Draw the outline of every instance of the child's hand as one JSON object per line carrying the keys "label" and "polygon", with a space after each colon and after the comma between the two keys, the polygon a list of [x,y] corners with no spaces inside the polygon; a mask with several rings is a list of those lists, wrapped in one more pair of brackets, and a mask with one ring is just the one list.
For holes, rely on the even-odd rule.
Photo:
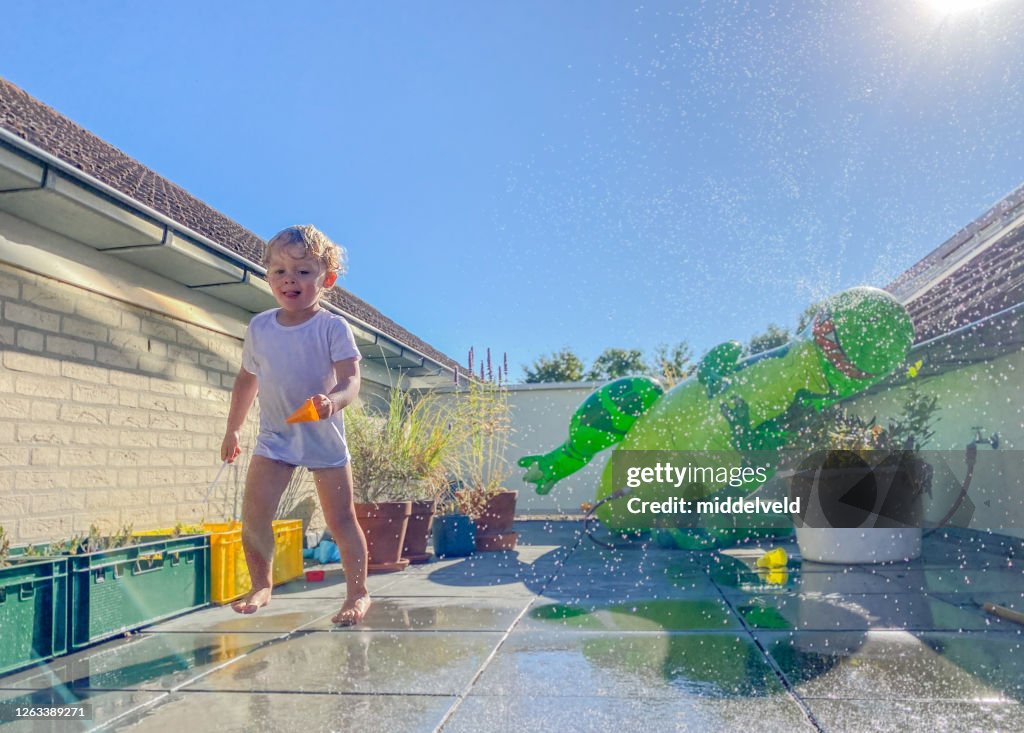
{"label": "child's hand", "polygon": [[321,420],[330,417],[335,411],[335,406],[332,400],[326,394],[317,394],[310,398]]}
{"label": "child's hand", "polygon": [[225,434],[221,448],[221,459],[231,464],[241,452],[240,447],[239,435],[238,431],[232,431]]}

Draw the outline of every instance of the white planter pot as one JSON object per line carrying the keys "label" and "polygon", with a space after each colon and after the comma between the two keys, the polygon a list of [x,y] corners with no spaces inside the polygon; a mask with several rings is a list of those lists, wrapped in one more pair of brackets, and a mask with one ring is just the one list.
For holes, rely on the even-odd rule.
{"label": "white planter pot", "polygon": [[815,528],[797,526],[796,531],[797,543],[803,560],[823,563],[844,564],[899,562],[913,560],[921,555],[922,528]]}

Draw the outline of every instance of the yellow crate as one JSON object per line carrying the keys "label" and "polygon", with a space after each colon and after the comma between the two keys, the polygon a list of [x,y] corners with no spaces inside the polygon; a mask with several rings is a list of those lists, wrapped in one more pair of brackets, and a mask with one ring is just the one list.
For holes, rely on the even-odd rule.
{"label": "yellow crate", "polygon": [[[201,531],[210,533],[210,570],[211,602],[223,604],[241,597],[252,588],[242,545],[242,522],[234,521],[223,523],[204,523]],[[275,587],[303,575],[302,546],[303,542],[302,519],[290,520],[274,520],[275,550],[272,578]],[[171,528],[132,533],[139,536],[169,535]]]}
{"label": "yellow crate", "polygon": [[[242,526],[240,522],[223,523],[204,523],[204,529],[211,533],[211,600],[216,603],[226,603],[241,597],[250,590],[251,584],[242,546]],[[303,572],[302,549],[302,519],[292,520],[274,520],[275,550],[272,577],[275,586],[301,576]]]}

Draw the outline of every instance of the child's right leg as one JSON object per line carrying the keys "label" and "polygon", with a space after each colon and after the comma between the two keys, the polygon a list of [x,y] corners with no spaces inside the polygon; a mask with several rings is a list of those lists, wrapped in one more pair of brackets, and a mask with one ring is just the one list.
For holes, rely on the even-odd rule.
{"label": "child's right leg", "polygon": [[262,456],[254,455],[251,460],[247,474],[242,509],[242,544],[251,579],[251,591],[242,598],[232,603],[232,609],[239,613],[250,614],[269,603],[272,590],[272,563],[275,544],[272,522],[282,495],[295,467]]}

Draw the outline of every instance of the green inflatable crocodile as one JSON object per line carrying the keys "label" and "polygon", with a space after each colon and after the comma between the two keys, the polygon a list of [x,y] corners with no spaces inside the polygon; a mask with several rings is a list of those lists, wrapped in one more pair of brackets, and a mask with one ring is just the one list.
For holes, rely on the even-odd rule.
{"label": "green inflatable crocodile", "polygon": [[[615,451],[711,451],[738,466],[757,451],[776,450],[785,443],[784,419],[795,406],[820,409],[862,391],[884,379],[905,361],[915,333],[906,310],[889,294],[876,288],[856,287],[829,298],[808,327],[792,341],[776,349],[740,359],[742,348],[738,342],[723,343],[704,355],[695,374],[666,393],[654,380],[642,377],[622,378],[603,386],[584,400],[571,419],[568,440],[547,454],[522,457],[517,463],[526,470],[524,481],[536,484],[537,493],[547,494],[558,481],[585,466],[597,452],[616,445]],[[608,462],[597,490],[595,515],[611,530],[637,529],[637,517],[626,510],[627,501],[616,500],[627,495],[652,502],[668,498],[664,485],[648,484],[634,490],[613,485],[612,459]],[[679,546],[706,547],[750,537],[752,530],[734,529],[717,532],[668,533]],[[704,499],[725,488],[725,484],[704,483],[687,486],[687,499]],[[744,483],[745,493],[755,489],[762,482]]]}

